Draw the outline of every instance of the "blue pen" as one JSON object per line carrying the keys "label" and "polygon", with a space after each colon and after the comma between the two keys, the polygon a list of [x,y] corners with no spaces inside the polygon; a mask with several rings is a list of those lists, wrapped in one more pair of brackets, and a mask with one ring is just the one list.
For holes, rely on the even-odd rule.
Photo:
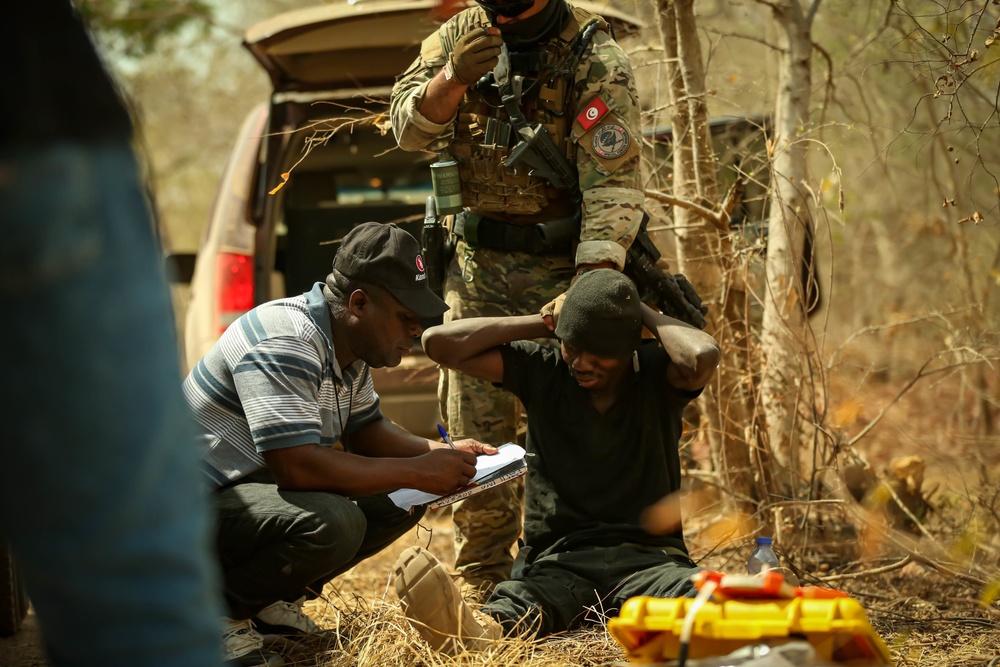
{"label": "blue pen", "polygon": [[444,442],[448,444],[452,449],[456,449],[456,447],[445,429],[441,424],[437,424],[437,428]]}

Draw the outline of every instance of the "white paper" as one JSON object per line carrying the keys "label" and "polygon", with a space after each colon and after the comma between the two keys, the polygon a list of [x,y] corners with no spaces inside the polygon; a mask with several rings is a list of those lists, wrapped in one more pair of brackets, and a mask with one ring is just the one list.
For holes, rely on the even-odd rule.
{"label": "white paper", "polygon": [[[524,457],[526,452],[522,447],[513,443],[507,443],[498,447],[497,455],[478,455],[476,466],[477,472],[470,484],[478,481],[492,473]],[[427,504],[444,496],[424,492],[414,489],[401,489],[389,494],[389,498],[401,509],[408,510],[414,506]]]}

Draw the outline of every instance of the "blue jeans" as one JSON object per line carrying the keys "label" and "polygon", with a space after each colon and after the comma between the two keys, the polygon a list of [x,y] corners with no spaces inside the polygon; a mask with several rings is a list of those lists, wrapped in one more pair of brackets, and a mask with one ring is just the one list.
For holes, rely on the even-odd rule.
{"label": "blue jeans", "polygon": [[126,140],[87,145],[67,143],[32,147],[31,151],[0,150],[0,423],[4,432],[0,456],[0,533],[9,541],[37,614],[52,665],[197,667],[222,664],[216,572],[210,558],[207,492],[203,489],[189,413],[180,390],[180,374],[171,305],[134,157]]}

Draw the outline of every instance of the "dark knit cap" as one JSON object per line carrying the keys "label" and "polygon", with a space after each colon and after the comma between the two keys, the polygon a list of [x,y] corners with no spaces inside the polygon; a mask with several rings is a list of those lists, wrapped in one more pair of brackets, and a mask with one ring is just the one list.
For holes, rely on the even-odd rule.
{"label": "dark knit cap", "polygon": [[581,275],[567,293],[558,315],[555,331],[558,338],[586,352],[608,358],[621,358],[630,356],[640,345],[642,328],[640,299],[634,283],[620,272],[612,269],[596,269]]}

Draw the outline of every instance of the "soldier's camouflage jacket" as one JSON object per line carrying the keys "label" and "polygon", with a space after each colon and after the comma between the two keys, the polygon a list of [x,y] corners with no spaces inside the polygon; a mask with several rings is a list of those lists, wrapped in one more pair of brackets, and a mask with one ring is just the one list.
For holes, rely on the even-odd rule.
{"label": "soldier's camouflage jacket", "polygon": [[[521,109],[530,124],[541,122],[577,171],[582,202],[552,187],[544,179],[528,175],[526,165],[511,171],[501,166],[517,137],[504,122],[508,117],[492,87],[480,92],[470,86],[454,120],[446,124],[433,123],[417,111],[431,79],[443,68],[458,37],[490,22],[483,10],[476,5],[457,14],[423,42],[420,56],[398,80],[391,97],[392,128],[402,150],[448,151],[460,164],[464,205],[474,212],[519,226],[569,216],[569,208],[582,206],[583,216],[576,255],[576,265],[612,261],[620,270],[641,221],[643,197],[640,182],[640,107],[629,59],[609,33],[603,20],[574,68],[571,50],[587,21],[598,19],[584,10],[572,7],[570,22],[557,37],[536,48],[544,53],[535,59],[511,55],[512,74],[525,76]],[[563,74],[548,75],[552,64],[562,64]]]}

